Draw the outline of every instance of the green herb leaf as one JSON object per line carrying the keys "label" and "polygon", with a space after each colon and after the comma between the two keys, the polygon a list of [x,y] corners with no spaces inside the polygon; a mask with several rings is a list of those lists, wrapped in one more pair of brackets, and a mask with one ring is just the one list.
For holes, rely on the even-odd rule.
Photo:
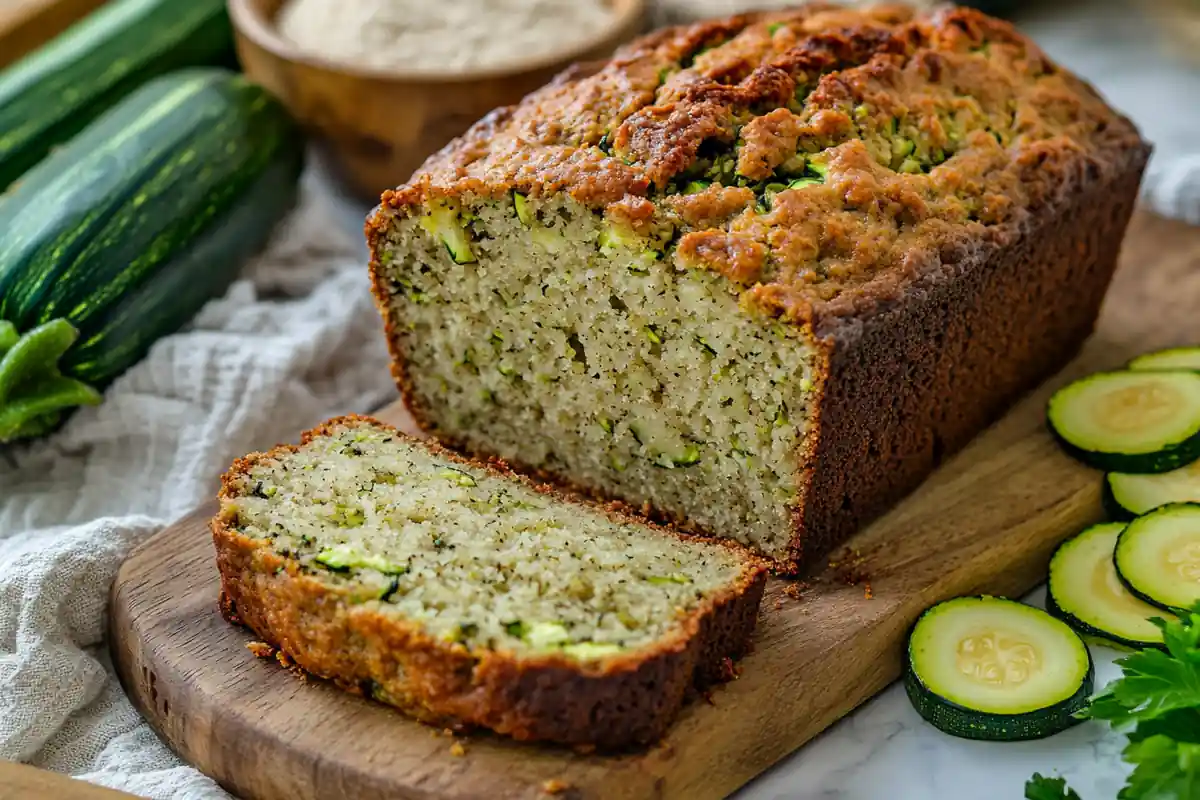
{"label": "green herb leaf", "polygon": [[1177,710],[1200,707],[1200,609],[1169,623],[1157,618],[1153,621],[1163,630],[1168,652],[1151,649],[1139,651],[1116,661],[1123,671],[1123,677],[1110,685],[1093,700],[1086,713],[1089,718],[1107,720],[1115,728],[1153,720]]}
{"label": "green herb leaf", "polygon": [[23,388],[20,394],[0,403],[0,442],[43,435],[53,429],[63,411],[76,406],[95,405],[101,403],[102,395],[90,386],[77,380],[59,375],[51,375]]}
{"label": "green herb leaf", "polygon": [[20,338],[16,328],[11,322],[0,320],[0,358],[17,343]]}
{"label": "green herb leaf", "polygon": [[[1115,728],[1132,726],[1123,756],[1134,768],[1125,787],[1118,793],[1118,800],[1200,800],[1200,607],[1199,603],[1194,609],[1169,622],[1157,618],[1152,621],[1163,630],[1167,652],[1147,649],[1116,660],[1124,675],[1095,697],[1081,716],[1107,721]],[[1033,800],[1080,800],[1059,780],[1036,775],[1026,786],[1026,798]]]}
{"label": "green herb leaf", "polygon": [[1125,786],[1118,794],[1118,800],[1197,800],[1200,796],[1200,744],[1177,741],[1165,735],[1159,734],[1129,744],[1122,753],[1126,761],[1136,765]]}
{"label": "green herb leaf", "polygon": [[1033,777],[1026,783],[1024,797],[1028,800],[1081,800],[1079,795],[1072,789],[1068,787],[1064,778],[1050,778],[1043,776],[1039,773],[1035,773]]}

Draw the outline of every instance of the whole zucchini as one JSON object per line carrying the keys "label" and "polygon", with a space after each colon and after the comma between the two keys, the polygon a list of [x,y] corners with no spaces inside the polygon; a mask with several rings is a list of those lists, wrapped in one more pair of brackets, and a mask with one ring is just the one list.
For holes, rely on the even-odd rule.
{"label": "whole zucchini", "polygon": [[236,66],[233,37],[225,0],[112,0],[37,50],[0,72],[0,193],[56,146],[66,141],[115,104],[149,80],[176,69],[195,66]]}
{"label": "whole zucchini", "polygon": [[226,290],[247,258],[264,245],[275,225],[294,204],[303,160],[303,140],[298,128],[275,99],[243,77],[223,69],[207,68],[179,71],[145,85],[40,164],[0,200],[0,370],[0,442],[41,433],[53,427],[56,415],[80,403],[99,402],[98,390],[144,356],[155,341],[182,328],[207,301]]}

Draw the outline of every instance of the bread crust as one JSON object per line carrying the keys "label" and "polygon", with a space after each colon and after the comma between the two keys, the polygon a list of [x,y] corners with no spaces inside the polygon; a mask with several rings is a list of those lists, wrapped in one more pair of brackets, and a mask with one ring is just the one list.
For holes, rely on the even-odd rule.
{"label": "bread crust", "polygon": [[[605,64],[572,71],[515,107],[496,111],[427,162],[408,185],[387,193],[367,223],[373,289],[392,353],[394,377],[413,416],[424,430],[437,430],[406,372],[406,335],[391,307],[392,285],[380,260],[391,226],[433,197],[563,193],[635,231],[653,223],[674,226],[676,266],[713,269],[728,278],[746,312],[793,323],[818,350],[811,431],[799,456],[798,499],[789,551],[773,565],[784,576],[816,567],[828,552],[911,490],[1028,390],[1063,367],[1093,330],[1151,149],[1128,119],[1111,109],[1090,85],[1060,68],[1012,26],[973,10],[952,7],[925,14],[892,5],[852,11],[816,2],[792,11],[755,13],[659,31],[630,44]],[[755,193],[746,187],[719,186],[685,197],[672,182],[695,160],[701,143],[728,139],[736,115],[750,106],[758,110],[740,132],[739,170],[755,176],[806,141],[833,142],[829,177],[824,184],[782,194],[769,212],[754,211]],[[878,164],[870,134],[900,110],[918,116],[934,142],[949,143],[949,125],[930,108],[964,108],[959,96],[1004,110],[1001,119],[986,115],[961,132],[954,156],[924,174],[910,174]],[[732,41],[732,51],[684,69],[660,85],[656,71],[712,43]],[[786,94],[818,74],[799,114],[786,104]],[[607,157],[598,146],[606,134],[626,158]],[[696,526],[645,507],[650,516],[694,531]],[[570,475],[545,475],[570,486]],[[790,32],[766,34],[782,23]],[[856,140],[848,125],[866,132]]]}
{"label": "bread crust", "polygon": [[[284,445],[237,460],[222,479],[221,512],[210,522],[221,581],[220,609],[227,620],[247,627],[307,671],[353,693],[372,697],[426,723],[457,728],[484,727],[520,740],[539,740],[614,750],[652,743],[665,733],[692,689],[731,677],[727,661],[747,653],[765,585],[767,564],[723,539],[712,543],[738,551],[745,565],[737,583],[707,599],[672,632],[652,645],[589,665],[555,654],[519,657],[509,652],[469,648],[429,636],[417,625],[380,610],[377,603],[350,604],[345,591],[306,573],[295,559],[279,556],[266,540],[254,539],[236,530],[236,511],[229,503],[239,495],[238,480],[256,464],[298,450],[296,446]],[[344,425],[371,424],[444,458],[479,467],[570,503],[583,502],[517,475],[499,461],[472,461],[432,443],[414,439],[377,420],[353,415],[333,419],[303,435],[301,446]],[[615,520],[656,527],[613,504],[601,508]],[[680,537],[676,532],[659,528],[661,535]]]}
{"label": "bread crust", "polygon": [[[942,251],[986,251],[1007,246],[1041,209],[1116,175],[1126,154],[1146,147],[1133,123],[1108,106],[1089,84],[1057,66],[1012,25],[967,8],[947,7],[922,14],[905,5],[847,9],[816,1],[788,11],[753,13],[657,31],[625,46],[608,62],[571,69],[515,106],[495,110],[428,160],[406,185],[384,193],[365,230],[376,253],[394,222],[438,198],[566,195],[634,233],[665,226],[675,229],[675,265],[717,271],[739,287],[746,310],[820,328],[901,298],[911,284],[942,267]],[[754,208],[764,182],[775,180],[787,155],[824,156],[829,176],[820,184],[778,194],[769,210]],[[720,178],[706,191],[685,193],[681,185],[708,147],[737,160],[737,176]],[[880,152],[901,144],[920,147],[924,169],[909,171]]]}
{"label": "bread crust", "polygon": [[912,288],[904,302],[829,333],[828,377],[822,384],[811,473],[802,493],[804,501],[796,514],[791,564],[810,565],[920,485],[931,472],[1002,415],[1016,400],[1066,366],[1091,334],[1113,274],[1149,152],[1147,147],[1132,151],[1116,176],[1043,213],[1014,243],[984,260],[964,262],[961,274]]}

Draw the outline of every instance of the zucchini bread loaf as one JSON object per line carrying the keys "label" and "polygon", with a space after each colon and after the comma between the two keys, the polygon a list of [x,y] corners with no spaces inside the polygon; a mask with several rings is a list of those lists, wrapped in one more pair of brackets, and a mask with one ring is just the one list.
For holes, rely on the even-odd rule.
{"label": "zucchini bread loaf", "polygon": [[307,670],[433,723],[486,727],[513,737],[615,748],[653,741],[664,733],[692,687],[730,676],[729,659],[741,656],[748,646],[766,579],[766,564],[738,546],[673,534],[609,508],[585,505],[511,474],[500,464],[474,463],[367,418],[347,416],[305,434],[299,447],[286,446],[238,461],[223,478],[222,507],[212,526],[222,584],[222,608],[227,618],[244,624]]}
{"label": "zucchini bread loaf", "polygon": [[786,573],[823,554],[907,492],[1024,392],[1064,365],[1094,328],[1150,150],[1131,123],[1009,25],[972,10],[950,8],[922,14],[901,6],[852,11],[815,3],[791,12],[767,12],[661,31],[629,45],[606,64],[574,69],[515,107],[498,109],[429,160],[407,185],[387,193],[367,224],[375,295],[386,324],[397,382],[419,423],[452,446],[492,456],[757,548]]}

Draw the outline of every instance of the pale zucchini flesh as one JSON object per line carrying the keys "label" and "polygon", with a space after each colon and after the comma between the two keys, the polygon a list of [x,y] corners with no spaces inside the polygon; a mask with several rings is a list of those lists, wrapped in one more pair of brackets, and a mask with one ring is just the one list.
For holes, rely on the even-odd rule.
{"label": "pale zucchini flesh", "polygon": [[966,738],[997,740],[1033,739],[1051,735],[1079,722],[1073,716],[1087,701],[1092,689],[1094,672],[1089,652],[1079,636],[1063,622],[1038,609],[1017,602],[991,597],[967,597],[940,603],[924,613],[910,635],[905,683],[908,694],[920,715],[946,733]]}
{"label": "pale zucchini flesh", "polygon": [[1126,526],[1123,522],[1093,525],[1059,546],[1050,563],[1047,606],[1049,612],[1065,622],[1086,638],[1097,640],[1101,643],[1133,649],[1163,645],[1162,630],[1149,620],[1153,618],[1174,618],[1170,614],[1137,598],[1122,583],[1113,565],[1113,553],[1119,536]]}
{"label": "pale zucchini flesh", "polygon": [[1073,456],[1096,468],[1117,472],[1147,474],[1167,472],[1191,463],[1200,455],[1200,373],[1181,371],[1124,371],[1096,374],[1072,383],[1055,393],[1047,408],[1048,421],[1052,430]]}
{"label": "pale zucchini flesh", "polygon": [[1170,504],[1133,520],[1119,536],[1114,555],[1114,564],[1121,579],[1134,595],[1157,607],[1165,609],[1184,609],[1194,607],[1200,600],[1200,504]]}
{"label": "pale zucchini flesh", "polygon": [[1200,459],[1184,467],[1164,473],[1146,475],[1123,473],[1109,473],[1106,477],[1107,493],[1115,507],[1111,510],[1114,515],[1123,518],[1131,518],[1145,514],[1159,507],[1173,503],[1200,503]]}
{"label": "pale zucchini flesh", "polygon": [[1200,346],[1172,348],[1145,354],[1134,359],[1129,363],[1128,368],[1132,370],[1189,370],[1200,371]]}

